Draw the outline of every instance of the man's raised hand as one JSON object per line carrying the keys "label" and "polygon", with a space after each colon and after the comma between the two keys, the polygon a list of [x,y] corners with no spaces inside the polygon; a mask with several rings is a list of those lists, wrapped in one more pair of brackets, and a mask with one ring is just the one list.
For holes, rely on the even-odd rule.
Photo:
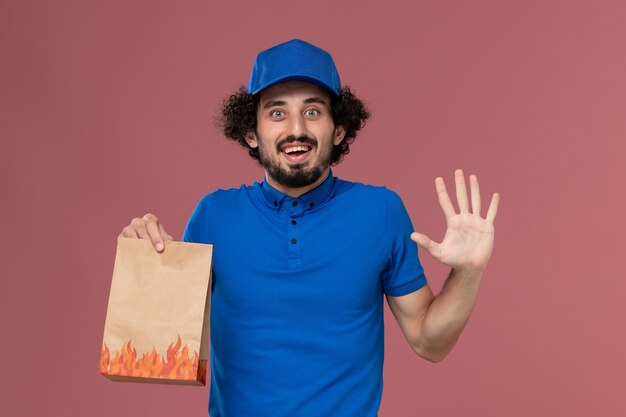
{"label": "man's raised hand", "polygon": [[164,248],[164,240],[174,241],[173,237],[167,233],[157,217],[154,215],[149,213],[140,218],[133,218],[130,224],[123,229],[118,237],[138,238],[151,240],[152,244],[158,252],[162,252]]}
{"label": "man's raised hand", "polygon": [[470,175],[471,205],[471,212],[467,194],[464,173],[459,168],[455,172],[456,194],[460,213],[456,213],[446,189],[444,181],[441,177],[434,179],[440,205],[446,218],[447,230],[442,242],[438,244],[423,234],[415,232],[411,235],[411,239],[428,252],[434,258],[454,269],[463,269],[483,271],[486,267],[492,252],[494,240],[494,220],[496,216],[500,197],[498,193],[494,193],[485,218],[481,218],[481,202],[478,181],[475,175]]}

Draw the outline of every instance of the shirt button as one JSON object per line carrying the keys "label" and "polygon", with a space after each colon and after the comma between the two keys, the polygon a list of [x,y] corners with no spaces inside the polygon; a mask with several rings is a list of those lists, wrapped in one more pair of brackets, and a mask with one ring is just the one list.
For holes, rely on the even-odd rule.
{"label": "shirt button", "polygon": [[309,207],[312,208],[314,207],[314,203],[312,202],[310,202]]}
{"label": "shirt button", "polygon": [[297,223],[297,221],[296,220],[292,220],[291,223],[292,225],[296,225]]}
{"label": "shirt button", "polygon": [[296,244],[297,242],[298,241],[294,238],[292,238],[291,241],[292,244]]}
{"label": "shirt button", "polygon": [[278,202],[276,201],[273,202],[274,206],[278,206]]}
{"label": "shirt button", "polygon": [[292,207],[293,205],[294,207],[298,205],[298,202],[297,201],[293,201],[292,203]]}

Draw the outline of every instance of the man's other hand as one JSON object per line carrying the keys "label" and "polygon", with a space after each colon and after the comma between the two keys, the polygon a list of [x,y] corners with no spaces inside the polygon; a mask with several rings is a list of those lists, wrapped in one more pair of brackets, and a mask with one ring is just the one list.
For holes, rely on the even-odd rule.
{"label": "man's other hand", "polygon": [[453,269],[483,271],[486,267],[492,252],[494,239],[494,223],[500,198],[499,193],[494,193],[485,218],[481,217],[481,200],[478,181],[475,175],[470,175],[471,205],[468,198],[464,174],[459,168],[455,173],[456,193],[459,213],[456,212],[447,193],[444,181],[441,177],[436,178],[435,183],[440,205],[446,218],[447,224],[447,230],[442,243],[434,242],[424,234],[415,232],[411,237],[415,242],[437,260],[453,268]]}

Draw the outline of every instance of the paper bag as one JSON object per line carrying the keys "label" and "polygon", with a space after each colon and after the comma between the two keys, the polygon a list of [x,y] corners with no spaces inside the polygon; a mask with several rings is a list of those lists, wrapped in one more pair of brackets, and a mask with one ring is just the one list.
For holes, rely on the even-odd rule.
{"label": "paper bag", "polygon": [[210,302],[212,245],[166,241],[164,252],[158,253],[149,240],[119,237],[104,332],[99,373],[114,381],[122,381],[196,385],[206,385]]}

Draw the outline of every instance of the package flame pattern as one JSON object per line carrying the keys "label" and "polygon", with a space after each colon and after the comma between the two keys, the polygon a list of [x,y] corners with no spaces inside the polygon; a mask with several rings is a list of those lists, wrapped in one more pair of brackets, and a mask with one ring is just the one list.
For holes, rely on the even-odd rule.
{"label": "package flame pattern", "polygon": [[131,340],[124,344],[115,354],[112,360],[109,348],[104,342],[102,348],[99,374],[108,375],[173,380],[185,380],[206,382],[206,361],[199,361],[198,352],[194,351],[192,357],[189,356],[189,349],[186,343],[181,349],[182,341],[179,334],[177,342],[170,344],[166,352],[166,358],[158,354],[154,345],[151,352],[142,354],[138,359],[137,351],[131,344]]}

